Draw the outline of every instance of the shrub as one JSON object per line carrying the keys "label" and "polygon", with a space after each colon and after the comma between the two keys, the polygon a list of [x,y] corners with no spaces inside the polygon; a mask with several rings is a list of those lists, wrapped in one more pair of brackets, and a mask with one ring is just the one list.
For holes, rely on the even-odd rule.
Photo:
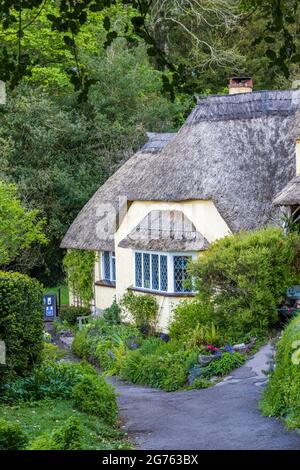
{"label": "shrub", "polygon": [[300,366],[298,359],[300,352],[300,317],[299,315],[291,321],[283,332],[283,335],[277,346],[276,361],[276,366],[264,391],[261,406],[262,411],[265,415],[283,417],[287,425],[292,428],[296,428],[300,429]]}
{"label": "shrub", "polygon": [[134,383],[149,385],[169,391],[178,390],[186,385],[189,369],[197,360],[197,352],[186,350],[176,342],[172,342],[166,343],[159,339],[152,338],[145,341],[139,350],[128,352],[123,362],[121,369],[121,377]]}
{"label": "shrub", "polygon": [[78,410],[100,417],[106,422],[110,424],[114,424],[116,420],[118,411],[114,389],[111,385],[106,383],[102,376],[87,375],[75,386],[72,392],[72,397],[74,400],[75,405]]}
{"label": "shrub", "polygon": [[67,398],[71,397],[73,387],[87,374],[96,374],[92,366],[79,364],[67,363],[60,363],[49,361],[39,366],[34,368],[30,375],[19,378],[12,382],[3,385],[1,392],[1,400],[9,403],[17,401],[30,401],[41,400],[45,398],[56,398],[60,397]]}
{"label": "shrub", "polygon": [[47,361],[57,361],[61,359],[66,356],[67,352],[66,350],[61,349],[57,346],[51,343],[45,342],[44,344],[44,348],[42,354],[42,359],[44,362]]}
{"label": "shrub", "polygon": [[24,448],[27,443],[27,438],[24,432],[21,427],[18,423],[12,423],[2,419],[0,419],[0,450],[19,450]]}
{"label": "shrub", "polygon": [[134,326],[121,324],[119,325],[112,325],[110,324],[102,318],[94,320],[88,325],[76,333],[72,346],[72,351],[79,356],[90,360],[102,368],[102,370],[109,370],[113,371],[115,367],[115,362],[116,356],[120,356],[122,348],[130,349],[132,344],[135,344],[140,341],[141,337],[140,333]]}
{"label": "shrub", "polygon": [[33,365],[40,362],[43,348],[43,290],[41,285],[37,281],[19,273],[4,272],[0,271],[0,340],[5,341],[6,349],[6,365],[0,365],[0,383],[17,375],[24,375],[30,371]]}
{"label": "shrub", "polygon": [[63,322],[67,322],[67,324],[72,326],[76,324],[77,322],[77,318],[81,316],[87,316],[91,314],[91,311],[89,307],[79,307],[72,306],[68,307],[65,307],[61,308],[60,312],[59,317]]}
{"label": "shrub", "polygon": [[115,300],[112,305],[104,310],[103,314],[103,318],[104,318],[106,322],[112,325],[120,324],[121,322],[121,309],[119,305],[118,305]]}
{"label": "shrub", "polygon": [[237,352],[230,353],[225,351],[220,358],[212,362],[207,366],[203,370],[203,377],[208,378],[206,377],[219,376],[223,376],[227,374],[234,369],[241,366],[245,361],[245,356]]}
{"label": "shrub", "polygon": [[50,435],[44,434],[35,439],[27,448],[27,450],[80,450],[82,447],[81,441],[82,437],[82,432],[79,420],[75,418],[69,418],[66,423],[66,424],[57,429],[54,430]]}
{"label": "shrub", "polygon": [[279,228],[266,228],[250,232],[243,232],[226,237],[213,243],[208,250],[191,265],[191,271],[198,294],[197,299],[189,305],[180,306],[175,314],[171,332],[179,337],[183,335],[188,337],[198,324],[202,325],[214,323],[221,335],[230,341],[246,340],[252,336],[264,336],[278,321],[278,305],[288,286],[296,280],[294,267],[296,260],[300,236],[294,233],[286,237]]}
{"label": "shrub", "polygon": [[136,295],[132,292],[128,291],[123,297],[120,302],[121,306],[125,308],[129,313],[134,321],[135,326],[147,334],[155,331],[157,321],[158,309],[158,305],[156,300],[153,296],[149,295]]}

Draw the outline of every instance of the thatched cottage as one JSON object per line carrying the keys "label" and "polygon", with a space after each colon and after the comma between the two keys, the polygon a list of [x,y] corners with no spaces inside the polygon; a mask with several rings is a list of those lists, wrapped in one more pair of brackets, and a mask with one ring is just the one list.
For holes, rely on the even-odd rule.
{"label": "thatched cottage", "polygon": [[[282,224],[281,208],[273,205],[272,200],[289,182],[295,175],[295,121],[300,98],[300,90],[270,91],[252,91],[252,80],[247,78],[231,79],[228,95],[214,95],[200,100],[177,134],[149,134],[149,141],[105,182],[83,208],[67,232],[61,244],[62,248],[92,250],[96,252],[94,289],[96,310],[100,311],[112,304],[114,298],[119,299],[128,288],[140,294],[151,293],[157,298],[159,305],[160,326],[166,330],[173,307],[181,300],[194,295],[185,284],[187,263],[208,247],[211,242],[233,232],[252,229],[269,224]],[[291,184],[300,185],[299,178]]]}

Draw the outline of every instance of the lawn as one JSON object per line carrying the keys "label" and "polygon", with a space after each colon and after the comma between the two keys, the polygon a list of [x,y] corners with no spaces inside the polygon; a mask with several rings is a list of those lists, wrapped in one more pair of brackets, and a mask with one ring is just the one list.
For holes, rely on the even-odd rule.
{"label": "lawn", "polygon": [[124,440],[124,434],[114,427],[108,425],[98,418],[79,411],[73,408],[71,401],[65,400],[50,400],[50,399],[32,403],[30,402],[11,406],[3,405],[0,406],[0,417],[11,422],[18,422],[22,427],[31,441],[38,437],[44,433],[50,434],[54,429],[64,425],[68,418],[73,417],[79,419],[81,427],[83,431],[83,448],[86,450],[98,450],[131,449],[130,444]]}
{"label": "lawn", "polygon": [[57,298],[57,303],[58,301],[58,291],[60,288],[61,292],[61,304],[64,305],[69,305],[69,290],[67,285],[63,284],[62,284],[55,287],[48,287],[44,289],[44,294],[56,294]]}

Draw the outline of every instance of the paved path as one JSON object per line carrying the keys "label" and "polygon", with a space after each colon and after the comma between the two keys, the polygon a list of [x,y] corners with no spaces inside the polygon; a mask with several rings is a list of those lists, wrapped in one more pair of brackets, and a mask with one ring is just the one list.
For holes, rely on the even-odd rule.
{"label": "paved path", "polygon": [[257,404],[262,387],[265,382],[265,375],[261,372],[268,368],[267,363],[270,351],[270,346],[266,345],[257,354],[242,367],[216,386],[208,389],[169,393],[154,389],[132,385],[112,379],[119,395],[119,402],[124,428],[128,433],[137,449],[156,450],[187,449],[191,450],[214,449],[295,449],[300,450],[300,435],[295,432],[287,432],[279,420],[263,417],[257,409]]}

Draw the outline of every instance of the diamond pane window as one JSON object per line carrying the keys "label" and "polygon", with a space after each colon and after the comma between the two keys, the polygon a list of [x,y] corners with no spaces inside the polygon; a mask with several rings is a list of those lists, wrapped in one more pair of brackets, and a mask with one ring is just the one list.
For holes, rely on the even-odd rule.
{"label": "diamond pane window", "polygon": [[155,254],[152,254],[151,257],[152,278],[152,289],[157,290],[159,290],[159,255]]}
{"label": "diamond pane window", "polygon": [[108,251],[104,251],[103,254],[103,276],[105,280],[111,280],[110,260],[110,252]]}
{"label": "diamond pane window", "polygon": [[185,286],[185,282],[188,277],[187,268],[188,263],[191,257],[187,256],[174,256],[174,291],[177,292],[190,292],[191,290]]}
{"label": "diamond pane window", "polygon": [[102,254],[102,278],[107,281],[114,282],[116,281],[116,263],[115,252],[105,251]]}
{"label": "diamond pane window", "polygon": [[149,289],[150,289],[151,285],[150,284],[150,254],[146,253],[144,253],[143,256],[143,287]]}
{"label": "diamond pane window", "polygon": [[168,291],[168,269],[167,256],[162,256],[164,255],[160,256],[160,290],[163,291]]}
{"label": "diamond pane window", "polygon": [[141,287],[143,286],[142,281],[142,253],[135,253],[135,283],[136,287]]}

